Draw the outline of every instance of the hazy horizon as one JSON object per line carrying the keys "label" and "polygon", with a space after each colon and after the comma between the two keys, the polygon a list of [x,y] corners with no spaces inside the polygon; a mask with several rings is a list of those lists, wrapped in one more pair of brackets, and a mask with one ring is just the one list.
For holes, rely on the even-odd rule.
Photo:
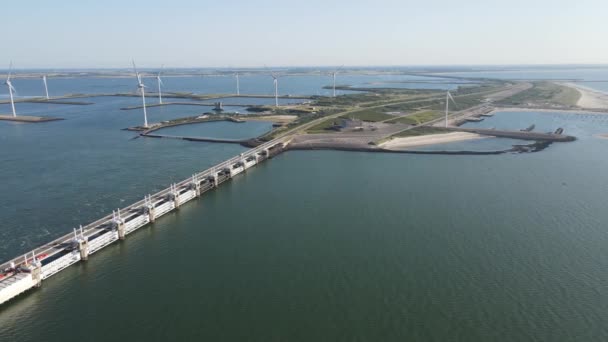
{"label": "hazy horizon", "polygon": [[[292,65],[248,66],[238,67],[226,66],[222,67],[202,66],[191,66],[173,67],[164,65],[163,68],[164,73],[173,71],[204,70],[218,72],[231,71],[254,72],[271,70],[297,72],[301,69],[301,71],[309,71],[317,69],[322,70],[333,70],[338,68],[344,72],[351,70],[376,70],[385,72],[391,69],[396,71],[429,72],[459,72],[463,71],[472,72],[497,71],[513,71],[529,69],[581,69],[608,68],[608,64],[484,64],[470,65],[466,64],[456,65],[439,65],[344,65],[340,66],[330,65]],[[113,67],[96,67],[92,66],[74,67],[35,67],[21,68],[13,63],[12,72],[42,71],[55,72],[76,72],[99,71],[132,71],[132,65]],[[155,66],[137,65],[138,69],[148,71],[158,70],[161,68]],[[0,73],[8,71],[8,67],[0,67]]]}
{"label": "hazy horizon", "polygon": [[597,0],[585,0],[578,2],[539,0],[533,2],[519,0],[498,4],[472,0],[455,3],[444,0],[420,2],[387,0],[354,2],[340,0],[329,4],[320,0],[291,4],[270,0],[252,2],[240,1],[221,3],[205,1],[183,1],[167,3],[155,0],[124,2],[109,0],[102,3],[85,4],[72,0],[57,2],[32,1],[25,3],[12,2],[5,5],[4,25],[11,29],[0,40],[0,44],[5,47],[0,59],[0,65],[4,70],[12,59],[15,69],[30,69],[128,68],[133,57],[142,68],[158,68],[162,64],[171,68],[244,68],[268,66],[328,66],[345,65],[351,67],[374,66],[479,66],[502,65],[594,65],[608,62],[608,49],[601,42],[608,33],[608,26],[603,25],[603,15],[608,9],[608,3]]}

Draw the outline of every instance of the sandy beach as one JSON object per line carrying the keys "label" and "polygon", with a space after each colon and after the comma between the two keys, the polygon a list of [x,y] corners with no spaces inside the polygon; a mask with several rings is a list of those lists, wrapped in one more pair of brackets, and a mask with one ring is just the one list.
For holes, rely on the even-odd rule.
{"label": "sandy beach", "polygon": [[584,86],[574,83],[563,83],[562,85],[572,88],[576,89],[581,95],[581,96],[577,103],[578,106],[583,108],[604,109],[608,109],[608,93],[597,90]]}
{"label": "sandy beach", "polygon": [[407,137],[395,138],[380,145],[380,147],[390,150],[402,150],[411,147],[437,144],[454,142],[478,139],[484,138],[484,136],[472,133],[462,132],[450,132],[452,133],[435,134],[420,136]]}
{"label": "sandy beach", "polygon": [[244,116],[240,119],[247,121],[267,121],[281,123],[288,123],[293,121],[298,117],[295,115],[267,115],[263,116]]}
{"label": "sandy beach", "polygon": [[589,109],[551,109],[535,108],[513,107],[495,107],[490,114],[493,114],[503,112],[538,112],[557,113],[580,114],[608,114],[608,110],[604,109],[597,109],[593,110]]}

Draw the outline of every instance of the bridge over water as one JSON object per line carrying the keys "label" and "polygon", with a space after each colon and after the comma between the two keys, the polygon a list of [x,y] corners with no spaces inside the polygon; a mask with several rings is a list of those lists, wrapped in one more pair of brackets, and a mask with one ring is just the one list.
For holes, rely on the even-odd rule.
{"label": "bridge over water", "polygon": [[155,194],[147,196],[143,199],[126,207],[119,209],[108,215],[59,238],[0,265],[0,305],[30,289],[41,286],[44,280],[80,261],[85,261],[92,255],[107,246],[125,238],[130,234],[166,214],[178,208],[185,203],[215,188],[239,174],[281,152],[291,139],[285,136],[263,144],[196,174]]}

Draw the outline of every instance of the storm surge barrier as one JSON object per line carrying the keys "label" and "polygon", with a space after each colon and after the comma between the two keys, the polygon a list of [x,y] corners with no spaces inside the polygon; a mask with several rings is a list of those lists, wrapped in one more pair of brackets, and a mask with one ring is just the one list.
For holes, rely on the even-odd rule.
{"label": "storm surge barrier", "polygon": [[180,183],[172,184],[167,188],[155,194],[146,196],[141,200],[124,208],[118,209],[108,215],[85,226],[81,226],[72,232],[0,265],[0,304],[4,303],[24,292],[42,285],[43,281],[76,263],[88,260],[89,256],[118,241],[123,240],[130,234],[190,201],[215,188],[248,169],[282,152],[290,138],[282,137],[260,145],[196,174]]}

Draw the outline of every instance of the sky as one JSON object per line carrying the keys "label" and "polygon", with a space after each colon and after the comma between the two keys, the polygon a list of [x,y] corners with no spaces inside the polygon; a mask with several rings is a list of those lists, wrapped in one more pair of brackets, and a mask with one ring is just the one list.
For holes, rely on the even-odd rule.
{"label": "sky", "polygon": [[154,68],[163,64],[170,67],[222,67],[297,66],[339,66],[476,65],[545,64],[608,64],[607,24],[608,0],[515,0],[498,2],[493,0],[364,0],[311,0],[301,1],[249,0],[198,1],[118,0],[91,1],[87,0],[13,0],[2,3],[3,32],[0,38],[0,70],[12,60],[16,68],[129,68],[131,59],[135,59],[140,66]]}

